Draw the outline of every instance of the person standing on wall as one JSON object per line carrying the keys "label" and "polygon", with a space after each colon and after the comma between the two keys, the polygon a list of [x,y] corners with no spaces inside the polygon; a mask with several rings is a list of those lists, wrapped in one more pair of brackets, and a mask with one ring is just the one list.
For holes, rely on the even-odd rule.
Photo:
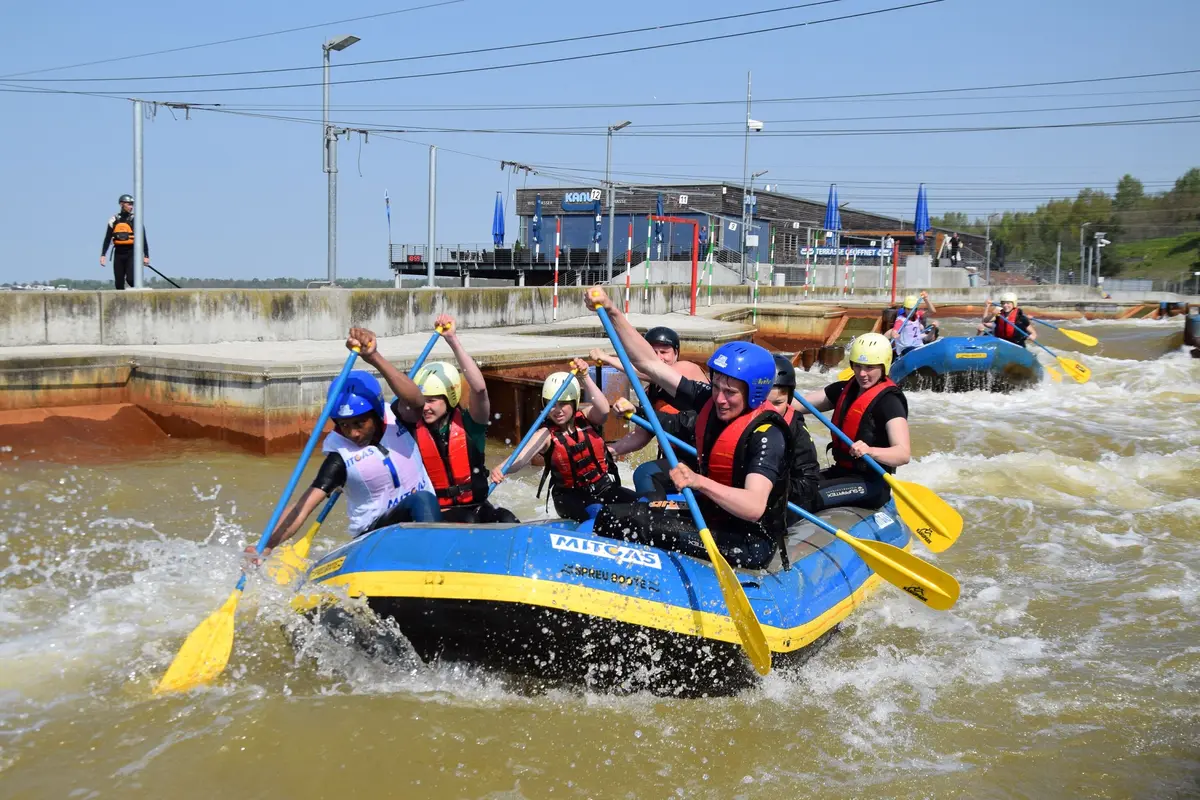
{"label": "person standing on wall", "polygon": [[[134,255],[135,235],[134,198],[128,194],[122,194],[119,199],[120,212],[109,219],[100,257],[100,266],[107,265],[107,254],[111,244],[113,251],[113,270],[115,289],[121,290],[135,286]],[[149,265],[149,253],[148,240],[143,229],[143,265]]]}

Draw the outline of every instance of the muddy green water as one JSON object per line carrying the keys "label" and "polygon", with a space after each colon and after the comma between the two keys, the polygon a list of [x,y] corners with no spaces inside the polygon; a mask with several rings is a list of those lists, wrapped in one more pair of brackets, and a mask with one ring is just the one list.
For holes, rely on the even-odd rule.
{"label": "muddy green water", "polygon": [[[682,700],[558,690],[533,696],[515,692],[502,679],[454,666],[384,665],[296,621],[281,591],[256,579],[243,600],[231,666],[215,687],[158,700],[149,691],[190,629],[224,599],[236,578],[243,543],[255,539],[290,468],[290,458],[261,458],[196,443],[173,442],[151,460],[67,464],[38,461],[38,453],[7,452],[0,473],[0,798],[690,797],[821,798],[900,797],[1180,797],[1200,795],[1200,364],[1179,348],[1178,322],[1079,324],[1106,342],[1100,356],[1080,355],[1095,373],[1089,385],[1049,384],[1021,394],[911,395],[916,460],[900,476],[930,486],[962,511],[967,528],[955,548],[929,559],[960,578],[963,598],[951,613],[928,612],[888,586],[864,603],[799,676],[775,676],[733,698]],[[498,497],[527,518],[543,513],[533,499],[533,471],[502,487]],[[345,512],[337,511],[321,534],[324,548],[344,540]],[[806,388],[829,379],[815,372],[798,376]],[[1046,331],[1043,342],[1066,348],[1065,339]],[[809,424],[822,447],[829,436]],[[299,635],[294,648],[282,628]]]}

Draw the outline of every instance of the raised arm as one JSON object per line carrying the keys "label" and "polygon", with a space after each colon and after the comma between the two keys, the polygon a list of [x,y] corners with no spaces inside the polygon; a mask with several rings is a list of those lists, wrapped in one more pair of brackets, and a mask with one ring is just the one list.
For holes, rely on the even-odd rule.
{"label": "raised arm", "polygon": [[582,403],[590,404],[584,415],[594,427],[600,430],[609,416],[610,405],[606,397],[593,381],[586,362],[582,358],[577,358],[572,361],[572,367],[577,373],[577,379],[581,379],[582,389]]}
{"label": "raised arm", "polygon": [[469,389],[469,408],[473,419],[485,425],[490,418],[490,401],[485,380],[476,363],[462,345],[456,334],[456,323],[452,316],[444,314],[438,317],[435,323],[442,331],[443,338],[453,353]]}
{"label": "raised arm", "polygon": [[377,351],[377,339],[374,333],[367,329],[351,327],[346,344],[348,349],[359,348],[361,358],[380,373],[391,388],[401,406],[411,409],[420,409],[424,403],[424,398],[419,388],[408,376],[401,372]]}
{"label": "raised arm", "polygon": [[590,287],[586,294],[586,301],[590,309],[599,305],[607,311],[614,328],[634,368],[673,397],[682,377],[678,372],[661,361],[651,346],[616,306],[602,287]]}
{"label": "raised arm", "polygon": [[923,291],[919,294],[924,299],[930,313],[936,314],[937,310],[935,304],[929,296],[927,292]]}

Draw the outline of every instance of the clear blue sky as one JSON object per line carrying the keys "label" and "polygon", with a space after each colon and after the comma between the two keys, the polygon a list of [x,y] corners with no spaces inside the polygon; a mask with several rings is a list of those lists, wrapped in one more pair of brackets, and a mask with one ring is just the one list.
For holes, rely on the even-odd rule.
{"label": "clear blue sky", "polygon": [[[615,138],[614,171],[618,180],[680,182],[700,177],[741,182],[743,138],[649,137],[655,126],[724,121],[724,127],[685,127],[666,132],[741,131],[742,105],[485,111],[409,111],[412,106],[627,103],[743,99],[749,69],[756,99],[934,89],[1088,78],[1200,68],[1196,47],[1200,4],[1190,0],[1006,0],[949,0],[936,5],[713,43],[505,70],[332,87],[336,121],[365,127],[576,128],[595,135],[548,136],[523,133],[426,133],[343,141],[340,152],[340,274],[388,278],[383,191],[391,196],[394,242],[424,242],[428,143],[439,144],[439,242],[488,242],[495,192],[509,187],[500,159],[545,167],[557,177],[531,177],[528,183],[593,183],[604,165],[604,125],[627,118],[635,124]],[[1159,190],[1200,160],[1200,124],[985,132],[754,138],[750,165],[783,191],[823,200],[830,181],[852,206],[911,217],[918,181],[928,184],[932,213],[1030,208],[1052,196],[1072,196],[1084,185],[1108,190],[1127,171]],[[147,224],[156,266],[169,274],[203,277],[324,276],[326,179],[321,169],[319,125],[161,108],[145,127]],[[235,104],[293,117],[320,118],[321,87],[198,94],[197,88],[320,82],[320,71],[152,82],[137,77],[319,65],[323,40],[349,32],[363,41],[334,57],[335,63],[422,55],[628,29],[789,5],[787,0],[566,3],[549,0],[465,0],[451,5],[234,43],[23,76],[27,78],[129,77],[113,83],[42,83],[25,85],[194,102]],[[9,236],[0,281],[111,276],[97,262],[104,225],[120,193],[132,190],[131,109],[128,101],[82,96],[0,92],[3,210]],[[438,0],[378,0],[358,3],[270,2],[151,3],[131,0],[121,3],[34,3],[7,10],[0,75],[199,44],[429,4]],[[1045,124],[1200,115],[1200,74],[1146,80],[906,98],[756,103],[753,115],[773,131]],[[899,5],[901,0],[845,0],[815,7],[727,22],[562,45],[333,70],[334,81],[574,56],[813,20]],[[969,114],[1037,108],[1057,109],[1038,113]]]}

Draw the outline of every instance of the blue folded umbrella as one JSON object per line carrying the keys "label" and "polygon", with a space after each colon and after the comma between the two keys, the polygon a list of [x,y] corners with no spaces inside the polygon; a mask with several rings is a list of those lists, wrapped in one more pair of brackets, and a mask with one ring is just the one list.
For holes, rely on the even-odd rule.
{"label": "blue folded umbrella", "polygon": [[493,242],[496,247],[503,247],[505,236],[505,214],[502,193],[497,190],[492,230]]}

